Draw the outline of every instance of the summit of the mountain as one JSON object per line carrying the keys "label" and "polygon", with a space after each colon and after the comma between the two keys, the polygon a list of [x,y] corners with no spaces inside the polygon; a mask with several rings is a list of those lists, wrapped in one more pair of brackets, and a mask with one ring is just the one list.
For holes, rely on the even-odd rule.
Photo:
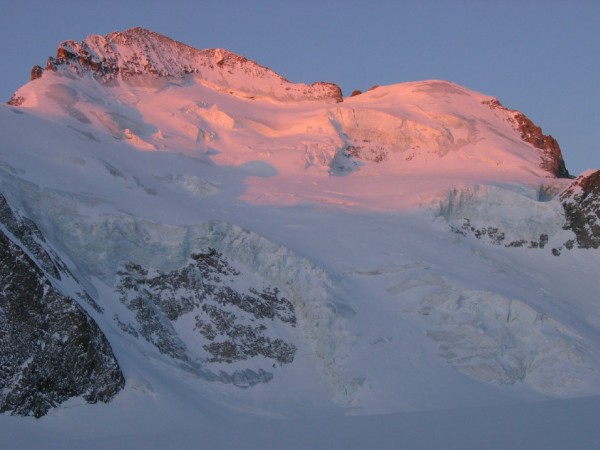
{"label": "summit of the mountain", "polygon": [[[335,176],[352,174],[372,176],[370,172],[396,174],[406,170],[412,174],[451,173],[460,178],[501,181],[515,176],[569,178],[559,144],[522,113],[502,106],[498,100],[447,81],[433,80],[382,86],[343,100],[340,88],[333,83],[293,83],[264,66],[223,49],[199,50],[160,34],[139,27],[105,35],[92,35],[80,42],[69,40],[61,43],[55,57],[50,57],[45,69],[35,66],[31,74],[32,80],[15,93],[9,104],[33,109],[36,114],[68,117],[77,122],[75,128],[100,140],[99,132],[127,141],[135,147],[150,150],[183,151],[188,154],[207,153],[219,164],[238,165],[260,160],[288,179],[291,174],[304,177],[318,171]],[[380,189],[370,183],[368,189]]]}
{"label": "summit of the mountain", "polygon": [[92,35],[80,42],[69,40],[62,42],[59,46],[55,57],[50,57],[45,68],[33,66],[31,79],[36,79],[42,76],[43,71],[70,71],[80,75],[90,75],[102,82],[106,83],[117,80],[128,80],[143,75],[180,78],[190,74],[198,75],[202,79],[222,89],[237,91],[250,97],[257,96],[270,96],[278,100],[291,101],[315,101],[338,102],[342,100],[341,88],[332,83],[318,82],[308,85],[301,83],[293,83],[269,69],[244,57],[223,49],[209,49],[199,50],[160,34],[140,27],[136,27],[120,32],[114,32],[104,36]]}

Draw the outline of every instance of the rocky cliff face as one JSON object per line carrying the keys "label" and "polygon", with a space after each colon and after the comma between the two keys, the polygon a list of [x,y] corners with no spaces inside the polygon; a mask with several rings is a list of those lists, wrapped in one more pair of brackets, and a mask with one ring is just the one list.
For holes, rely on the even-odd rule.
{"label": "rocky cliff face", "polygon": [[497,100],[493,100],[484,102],[492,109],[497,109],[505,112],[507,116],[506,120],[514,124],[515,129],[520,132],[522,140],[532,145],[541,152],[541,161],[540,166],[558,178],[570,178],[571,176],[566,168],[559,144],[552,136],[543,134],[542,129],[536,125],[525,115],[518,111],[506,108]]}
{"label": "rocky cliff face", "polygon": [[583,174],[574,181],[571,186],[562,193],[560,197],[565,213],[566,222],[563,229],[572,230],[576,236],[577,243],[580,248],[596,248],[600,247],[600,171],[594,171]]}
{"label": "rocky cliff face", "polygon": [[74,299],[66,296],[54,287],[49,277],[60,278],[59,270],[65,265],[54,260],[41,244],[45,242],[36,226],[13,213],[4,198],[0,197],[0,220],[2,224],[0,231],[0,412],[9,412],[15,415],[43,416],[52,408],[72,397],[82,397],[88,402],[109,401],[124,385],[124,378],[107,340],[95,322]]}
{"label": "rocky cliff face", "polygon": [[543,134],[541,128],[537,126],[527,117],[521,113],[516,113],[514,117],[523,140],[531,144],[536,148],[541,150],[542,154],[542,158],[541,167],[559,178],[569,178],[570,174],[566,168],[558,142],[552,136]]}

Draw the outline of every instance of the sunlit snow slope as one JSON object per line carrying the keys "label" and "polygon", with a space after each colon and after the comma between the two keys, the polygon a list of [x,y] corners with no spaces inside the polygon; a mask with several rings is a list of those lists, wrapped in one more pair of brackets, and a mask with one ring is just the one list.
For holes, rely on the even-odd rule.
{"label": "sunlit snow slope", "polygon": [[56,286],[68,296],[84,289],[102,309],[82,305],[105,333],[126,378],[126,387],[111,403],[99,407],[72,400],[59,419],[75,424],[80,410],[90,417],[140,414],[140,432],[151,429],[163,416],[189,423],[189,415],[217,409],[225,422],[229,410],[280,417],[340,414],[356,415],[504,404],[600,394],[600,303],[599,251],[579,248],[576,233],[566,228],[561,193],[571,186],[558,144],[518,112],[505,108],[495,99],[446,81],[424,81],[377,87],[359,95],[342,99],[338,87],[329,83],[296,84],[251,61],[223,50],[197,50],[141,28],[62,44],[57,55],[0,110],[0,180],[2,192],[13,209],[34,222],[74,276]]}

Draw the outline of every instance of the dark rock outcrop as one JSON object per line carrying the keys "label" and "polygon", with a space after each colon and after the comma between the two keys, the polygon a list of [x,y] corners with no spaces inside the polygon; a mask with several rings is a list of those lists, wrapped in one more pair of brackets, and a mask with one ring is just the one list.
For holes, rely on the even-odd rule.
{"label": "dark rock outcrop", "polygon": [[537,126],[527,117],[521,113],[517,113],[514,117],[523,140],[531,144],[542,152],[542,160],[541,167],[549,172],[559,178],[570,178],[571,176],[566,168],[560,147],[556,139],[549,135],[544,135],[541,128]]}
{"label": "dark rock outcrop", "polygon": [[[35,223],[12,209],[4,196],[0,194],[0,412],[39,417],[69,398],[81,396],[89,402],[108,401],[124,386],[124,379],[107,340],[95,322],[74,299],[64,295],[53,285],[52,280],[57,281],[66,278],[76,281],[66,266],[52,249]],[[83,289],[76,296],[99,313],[103,310]]]}
{"label": "dark rock outcrop", "polygon": [[549,238],[548,234],[543,233],[539,235],[538,240],[531,240],[523,239],[513,240],[505,244],[506,238],[505,232],[496,227],[490,226],[478,228],[472,225],[470,219],[464,218],[463,224],[459,227],[452,225],[449,228],[455,233],[464,236],[471,235],[480,240],[483,240],[494,245],[503,245],[510,248],[519,248],[523,247],[532,248],[538,248],[542,249],[548,244]]}
{"label": "dark rock outcrop", "polygon": [[20,96],[15,93],[7,103],[8,105],[13,106],[20,106],[24,101],[25,100],[24,97]]}
{"label": "dark rock outcrop", "polygon": [[82,397],[90,403],[109,401],[125,385],[123,376],[106,338],[91,317],[72,299],[61,294],[27,254],[4,234],[0,234],[0,412],[10,412],[15,415],[43,416],[52,408],[72,397]]}
{"label": "dark rock outcrop", "polygon": [[576,237],[578,247],[583,248],[596,248],[600,247],[600,170],[590,173],[584,174],[579,177],[560,195],[560,199],[565,212],[566,223],[563,228],[574,232]]}
{"label": "dark rock outcrop", "polygon": [[37,65],[36,65],[32,68],[30,78],[31,82],[32,81],[41,77],[43,73],[43,69],[41,66]]}
{"label": "dark rock outcrop", "polygon": [[140,335],[155,346],[160,352],[194,366],[195,350],[187,347],[176,331],[174,324],[182,315],[193,314],[194,331],[198,333],[207,356],[202,357],[205,368],[212,363],[232,363],[257,357],[270,359],[280,364],[287,364],[293,361],[296,350],[294,345],[279,338],[268,336],[275,323],[279,328],[296,327],[297,321],[293,304],[281,295],[277,289],[268,286],[258,289],[253,287],[241,288],[236,284],[236,278],[241,275],[222,254],[213,249],[209,249],[204,253],[193,253],[188,264],[170,272],[144,268],[138,264],[128,263],[118,272],[116,289],[122,302],[135,314],[136,321],[128,324],[120,323],[121,328],[136,336]]}

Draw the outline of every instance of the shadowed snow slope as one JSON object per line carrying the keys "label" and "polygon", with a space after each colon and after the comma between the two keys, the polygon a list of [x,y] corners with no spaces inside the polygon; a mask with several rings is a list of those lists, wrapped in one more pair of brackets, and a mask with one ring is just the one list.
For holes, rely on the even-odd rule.
{"label": "shadowed snow slope", "polygon": [[[210,448],[330,448],[334,435],[349,448],[363,448],[362,427],[374,448],[397,448],[400,441],[410,448],[482,448],[483,437],[472,430],[517,430],[515,440],[497,439],[489,448],[560,448],[560,436],[579,437],[582,449],[598,441],[598,434],[584,419],[599,413],[600,377],[600,291],[597,171],[571,181],[557,143],[518,112],[505,108],[495,99],[446,81],[422,81],[380,87],[344,100],[335,84],[294,84],[268,69],[224,50],[197,50],[147,30],[137,29],[62,43],[56,56],[0,110],[0,190],[12,212],[39,230],[27,253],[56,291],[77,301],[105,336],[125,378],[125,388],[108,404],[88,405],[76,391],[54,403],[49,415],[36,422],[0,416],[0,431],[27,431],[28,443],[44,441],[52,448],[74,448],[84,441],[89,448],[160,447],[167,442],[204,442]],[[560,434],[554,427],[563,414],[581,419],[582,433]],[[39,248],[43,239],[44,252],[63,263],[66,276],[58,280]],[[505,416],[531,419],[530,431],[505,421],[495,429],[494,420]],[[438,424],[444,444],[429,430],[431,421]],[[395,429],[412,430],[403,442]],[[19,435],[8,433],[10,443],[18,447]]]}

